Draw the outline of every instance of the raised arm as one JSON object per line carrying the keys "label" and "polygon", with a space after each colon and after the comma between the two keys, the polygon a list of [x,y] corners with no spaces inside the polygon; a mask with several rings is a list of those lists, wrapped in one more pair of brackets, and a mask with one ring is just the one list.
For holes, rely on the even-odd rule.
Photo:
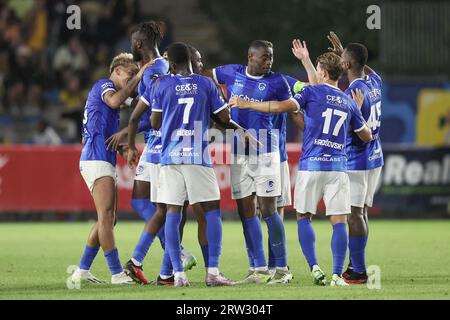
{"label": "raised arm", "polygon": [[234,96],[230,99],[229,104],[233,107],[237,107],[241,109],[251,109],[262,112],[271,113],[276,113],[293,112],[298,110],[297,106],[294,101],[290,99],[282,101],[273,101],[255,102],[251,102]]}
{"label": "raised arm", "polygon": [[104,100],[107,105],[113,109],[119,108],[131,94],[141,79],[144,72],[146,68],[154,62],[149,62],[142,67],[139,71],[132,79],[128,81],[127,85],[123,88],[117,91],[109,91],[104,94]]}
{"label": "raised arm", "polygon": [[344,50],[343,46],[339,37],[332,31],[331,30],[327,36],[328,39],[331,43],[333,47],[328,47],[328,50],[340,56],[341,56]]}
{"label": "raised arm", "polygon": [[318,84],[316,72],[315,68],[311,60],[310,59],[308,50],[305,41],[303,41],[303,43],[298,39],[294,39],[292,42],[292,51],[294,55],[297,59],[301,61],[302,64],[307,72],[309,81],[309,83],[313,85]]}

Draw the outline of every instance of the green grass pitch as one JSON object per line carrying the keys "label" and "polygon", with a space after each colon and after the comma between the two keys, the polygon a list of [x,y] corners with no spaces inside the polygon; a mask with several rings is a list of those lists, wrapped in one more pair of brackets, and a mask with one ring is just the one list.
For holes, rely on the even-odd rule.
{"label": "green grass pitch", "polygon": [[[294,275],[294,281],[287,285],[270,286],[265,284],[209,288],[205,287],[203,261],[197,239],[196,222],[188,222],[185,228],[183,245],[198,258],[198,265],[187,273],[192,285],[188,288],[145,286],[119,286],[84,284],[79,290],[66,288],[67,266],[78,264],[91,223],[0,223],[0,299],[171,299],[175,300],[230,299],[426,299],[450,299],[450,220],[430,221],[409,221],[379,220],[370,222],[370,236],[367,252],[367,265],[379,265],[381,272],[381,290],[370,290],[364,284],[345,288],[317,287],[313,285],[308,269],[297,239],[297,227],[294,221],[286,221],[286,228],[289,265]],[[241,280],[247,272],[248,264],[240,222],[225,221],[223,227],[223,248],[221,260],[221,270],[229,277],[235,280]],[[116,238],[122,264],[129,258],[139,237],[143,224],[136,222],[120,222],[116,228]],[[328,221],[314,221],[319,263],[328,276],[331,270],[331,255],[330,242],[332,229]],[[154,279],[158,273],[162,256],[160,245],[156,239],[145,261],[145,271],[148,277]],[[93,273],[99,277],[109,281],[111,277],[101,250],[92,268]],[[263,226],[265,238],[267,233]]]}

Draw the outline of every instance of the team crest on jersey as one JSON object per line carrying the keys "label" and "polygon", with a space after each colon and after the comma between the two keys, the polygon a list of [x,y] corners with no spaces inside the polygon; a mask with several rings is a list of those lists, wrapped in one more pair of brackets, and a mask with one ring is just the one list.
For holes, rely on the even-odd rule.
{"label": "team crest on jersey", "polygon": [[259,82],[258,87],[260,91],[264,91],[266,88],[266,84],[264,83],[260,83]]}
{"label": "team crest on jersey", "polygon": [[139,165],[136,170],[136,174],[137,176],[143,173],[144,169],[144,166],[143,165]]}

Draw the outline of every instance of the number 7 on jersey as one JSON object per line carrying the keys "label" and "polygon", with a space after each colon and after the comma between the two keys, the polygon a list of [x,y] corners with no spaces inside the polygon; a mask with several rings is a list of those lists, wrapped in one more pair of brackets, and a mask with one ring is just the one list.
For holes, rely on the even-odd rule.
{"label": "number 7 on jersey", "polygon": [[190,111],[194,103],[194,98],[190,97],[188,98],[179,98],[178,100],[178,104],[184,104],[186,105],[184,110],[183,117],[183,124],[188,124]]}

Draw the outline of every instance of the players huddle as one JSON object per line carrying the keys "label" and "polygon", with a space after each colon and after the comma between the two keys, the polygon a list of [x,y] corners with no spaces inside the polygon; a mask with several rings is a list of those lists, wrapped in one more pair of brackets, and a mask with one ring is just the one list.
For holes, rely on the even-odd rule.
{"label": "players huddle", "polygon": [[[132,54],[119,54],[111,63],[109,79],[100,80],[93,86],[87,100],[83,122],[83,147],[80,160],[80,171],[94,199],[98,219],[91,231],[78,270],[71,276],[74,281],[84,280],[96,283],[104,282],[90,273],[90,267],[101,246],[112,275],[111,284],[149,283],[143,271],[143,261],[155,237],[159,238],[164,254],[160,273],[155,281],[159,285],[190,286],[186,273],[197,261],[181,244],[187,205],[192,205],[199,227],[198,236],[206,268],[205,282],[207,286],[229,286],[245,283],[287,284],[294,278],[288,267],[285,230],[283,221],[284,207],[291,205],[289,168],[287,164],[286,139],[286,118],[291,116],[295,124],[304,129],[304,139],[295,188],[294,207],[297,213],[298,239],[316,285],[327,285],[326,276],[319,266],[315,250],[315,236],[311,220],[322,197],[333,228],[331,246],[334,261],[330,286],[343,286],[367,282],[365,263],[365,250],[368,234],[367,210],[372,204],[383,161],[379,137],[381,106],[381,78],[367,66],[367,50],[363,45],[354,43],[344,48],[336,35],[330,31],[328,37],[334,48],[318,57],[314,68],[305,43],[294,39],[292,51],[308,72],[309,83],[303,83],[286,75],[271,71],[273,60],[273,46],[269,41],[255,40],[249,45],[247,66],[235,64],[221,66],[210,70],[203,69],[200,53],[194,47],[181,43],[174,43],[166,49],[167,60],[159,55],[158,46],[163,34],[158,23],[152,21],[139,24],[131,36]],[[219,188],[208,149],[210,127],[214,124],[224,129],[234,130],[231,161],[231,188],[242,224],[249,262],[249,272],[243,281],[232,281],[219,271],[219,263],[222,246],[222,225]],[[126,158],[129,166],[136,169],[131,205],[146,222],[133,255],[122,268],[114,239],[117,197],[115,168],[117,151]],[[119,108],[124,103],[134,108],[127,127],[119,132]],[[146,146],[140,158],[135,145],[137,132],[144,132]],[[344,93],[336,86],[343,72],[347,74],[351,85]],[[261,220],[266,221],[268,232],[268,262],[265,256]],[[343,272],[348,246],[350,253],[349,267]],[[131,98],[137,88],[138,97]]]}

